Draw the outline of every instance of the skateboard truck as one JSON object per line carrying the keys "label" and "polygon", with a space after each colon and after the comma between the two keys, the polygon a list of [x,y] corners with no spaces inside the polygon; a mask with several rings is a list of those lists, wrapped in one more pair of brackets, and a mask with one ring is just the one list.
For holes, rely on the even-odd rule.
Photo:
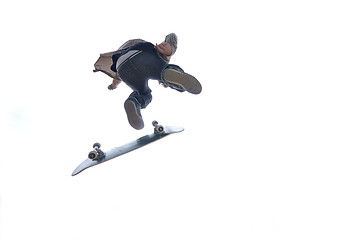
{"label": "skateboard truck", "polygon": [[152,124],[154,127],[154,133],[156,134],[160,134],[164,132],[164,128],[163,126],[158,124],[158,122],[154,120],[152,123]]}
{"label": "skateboard truck", "polygon": [[93,149],[88,155],[88,158],[92,160],[97,160],[101,159],[105,156],[104,152],[99,148],[101,147],[100,143],[94,143],[93,146],[94,151]]}

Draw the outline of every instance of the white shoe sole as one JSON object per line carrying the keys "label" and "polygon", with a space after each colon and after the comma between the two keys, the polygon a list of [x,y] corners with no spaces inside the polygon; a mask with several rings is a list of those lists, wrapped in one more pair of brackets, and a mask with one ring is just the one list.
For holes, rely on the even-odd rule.
{"label": "white shoe sole", "polygon": [[166,69],[163,74],[164,80],[167,82],[181,86],[184,90],[189,92],[193,94],[197,94],[201,93],[202,89],[202,87],[200,83],[196,78],[189,74],[180,72],[172,69]]}
{"label": "white shoe sole", "polygon": [[144,123],[142,117],[138,115],[137,111],[136,106],[132,101],[128,100],[126,100],[124,104],[125,111],[126,111],[129,124],[134,128],[138,130],[143,129],[144,127]]}

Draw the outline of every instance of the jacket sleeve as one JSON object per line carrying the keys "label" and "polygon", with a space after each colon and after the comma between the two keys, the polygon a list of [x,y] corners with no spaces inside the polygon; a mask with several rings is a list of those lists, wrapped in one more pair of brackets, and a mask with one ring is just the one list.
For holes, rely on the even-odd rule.
{"label": "jacket sleeve", "polygon": [[153,44],[149,42],[139,42],[134,44],[128,48],[127,47],[127,51],[134,50],[140,50],[144,52],[149,52],[155,54],[158,52],[155,49]]}
{"label": "jacket sleeve", "polygon": [[141,39],[131,39],[133,40],[129,40],[126,42],[121,46],[120,46],[118,50],[125,50],[131,46],[138,43],[142,43],[147,42]]}
{"label": "jacket sleeve", "polygon": [[98,72],[98,71],[102,72],[112,78],[116,78],[119,79],[117,73],[111,70],[111,66],[113,65],[113,58],[112,60],[113,55],[118,55],[125,51],[131,46],[138,43],[142,43],[146,41],[139,39],[133,39],[126,42],[116,51],[105,53],[100,54],[100,55],[98,59],[95,63],[93,72]]}
{"label": "jacket sleeve", "polygon": [[118,78],[117,74],[111,70],[111,65],[113,64],[112,57],[117,51],[113,52],[105,53],[100,54],[99,58],[98,59],[95,63],[93,72],[98,72],[98,71],[102,72],[112,78]]}

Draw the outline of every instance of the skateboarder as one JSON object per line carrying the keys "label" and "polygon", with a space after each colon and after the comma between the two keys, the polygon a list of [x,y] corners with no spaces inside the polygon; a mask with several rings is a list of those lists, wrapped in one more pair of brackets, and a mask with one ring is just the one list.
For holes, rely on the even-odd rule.
{"label": "skateboarder", "polygon": [[127,114],[128,121],[132,127],[138,130],[142,129],[144,125],[140,109],[144,109],[152,100],[151,90],[148,85],[148,80],[157,80],[165,86],[180,92],[188,91],[193,94],[198,94],[202,91],[202,87],[198,80],[191,75],[186,73],[177,65],[169,64],[170,57],[177,51],[177,38],[176,34],[172,33],[166,36],[164,41],[160,44],[153,45],[152,43],[139,39],[129,40],[116,51],[102,54],[94,65],[95,69],[94,72],[101,71],[109,76],[113,78],[113,82],[108,87],[109,91],[115,89],[121,81],[127,84],[133,91],[125,102],[124,107]]}

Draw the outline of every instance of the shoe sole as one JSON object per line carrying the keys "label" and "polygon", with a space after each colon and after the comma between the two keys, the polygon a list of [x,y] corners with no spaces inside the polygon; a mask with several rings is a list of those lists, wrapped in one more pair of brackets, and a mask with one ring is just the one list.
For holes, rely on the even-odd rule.
{"label": "shoe sole", "polygon": [[164,80],[170,83],[175,84],[180,86],[185,90],[193,94],[197,94],[201,93],[202,89],[202,87],[200,83],[196,78],[189,74],[176,71],[177,70],[170,69],[166,69],[163,74]]}
{"label": "shoe sole", "polygon": [[126,111],[129,124],[134,128],[138,130],[143,129],[144,127],[144,123],[141,117],[138,115],[135,104],[132,101],[128,100],[124,103],[125,112]]}

